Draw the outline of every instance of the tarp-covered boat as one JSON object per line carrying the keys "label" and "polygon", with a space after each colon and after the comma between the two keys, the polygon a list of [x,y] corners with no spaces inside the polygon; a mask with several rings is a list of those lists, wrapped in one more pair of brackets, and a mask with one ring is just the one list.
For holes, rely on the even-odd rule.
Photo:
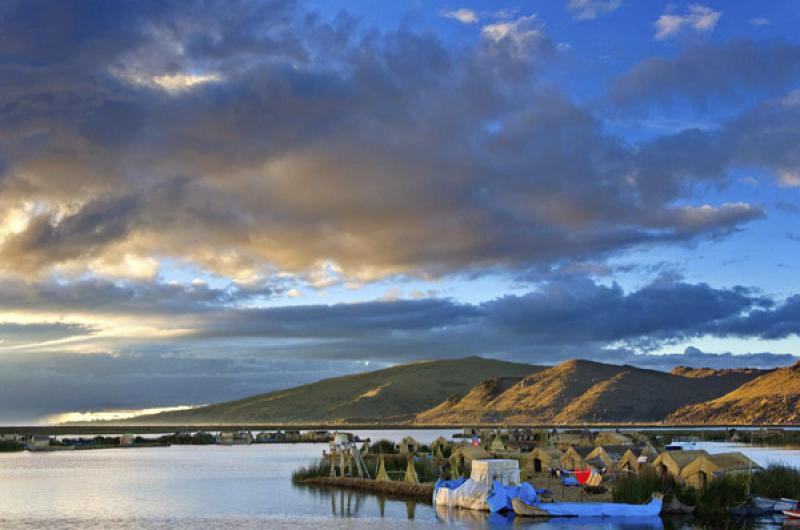
{"label": "tarp-covered boat", "polygon": [[512,503],[515,514],[519,516],[546,517],[604,517],[617,518],[638,517],[643,518],[656,517],[660,514],[662,507],[662,500],[660,496],[656,496],[647,503],[642,505],[607,502],[563,502],[527,504],[520,498],[513,498]]}

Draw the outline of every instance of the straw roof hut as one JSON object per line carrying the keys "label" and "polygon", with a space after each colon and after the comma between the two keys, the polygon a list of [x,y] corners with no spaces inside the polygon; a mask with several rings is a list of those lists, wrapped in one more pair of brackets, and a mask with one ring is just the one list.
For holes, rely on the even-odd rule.
{"label": "straw roof hut", "polygon": [[526,466],[530,464],[531,471],[536,473],[546,471],[552,468],[556,468],[560,466],[560,460],[563,455],[562,451],[561,451],[555,447],[535,447],[525,458]]}
{"label": "straw roof hut", "polygon": [[710,481],[723,475],[738,474],[749,474],[762,468],[745,455],[739,452],[717,454],[701,456],[687,465],[681,470],[680,477],[687,485],[700,489],[705,488]]}
{"label": "straw roof hut", "polygon": [[416,454],[419,450],[420,443],[410,436],[407,436],[402,439],[398,445],[398,451],[400,455],[407,456]]}
{"label": "straw roof hut", "polygon": [[601,431],[595,436],[594,445],[599,446],[620,446],[624,445],[629,446],[633,445],[633,440],[624,434],[612,431]]}
{"label": "straw roof hut", "polygon": [[489,453],[480,447],[469,445],[459,445],[453,448],[450,458],[450,462],[454,469],[457,468],[462,471],[474,460],[479,459],[486,459],[492,457]]}
{"label": "straw roof hut", "polygon": [[625,451],[617,464],[619,470],[623,472],[638,474],[643,464],[653,462],[658,455],[656,450],[650,446],[637,447],[629,448]]}
{"label": "straw roof hut", "polygon": [[579,432],[568,432],[558,433],[553,436],[553,443],[560,449],[565,450],[569,447],[584,447],[592,445],[592,439],[588,432],[584,431]]}
{"label": "straw roof hut", "polygon": [[594,449],[591,447],[569,447],[559,459],[560,467],[567,470],[582,469],[587,467],[586,456]]}
{"label": "straw roof hut", "polygon": [[695,460],[703,456],[709,456],[705,450],[692,450],[690,451],[664,451],[653,461],[652,466],[662,475],[670,475],[680,480],[680,476],[681,472],[684,468]]}
{"label": "straw roof hut", "polygon": [[586,461],[597,459],[601,460],[604,468],[611,469],[617,466],[625,452],[630,449],[629,446],[621,445],[612,445],[608,446],[597,446],[585,456]]}

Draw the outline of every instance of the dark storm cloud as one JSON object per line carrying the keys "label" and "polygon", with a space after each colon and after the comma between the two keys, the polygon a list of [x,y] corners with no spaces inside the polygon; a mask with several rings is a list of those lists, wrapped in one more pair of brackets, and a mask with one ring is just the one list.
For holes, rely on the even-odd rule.
{"label": "dark storm cloud", "polygon": [[613,102],[624,105],[691,103],[704,105],[734,99],[747,101],[759,96],[780,94],[800,78],[800,46],[787,42],[777,41],[761,42],[743,39],[717,44],[706,44],[686,47],[678,56],[669,58],[659,57],[647,58],[617,80],[611,88],[609,96]]}
{"label": "dark storm cloud", "polygon": [[[443,275],[467,271],[520,269],[561,260],[596,258],[632,246],[693,240],[706,235],[721,235],[763,214],[759,208],[743,204],[699,209],[675,206],[699,180],[724,185],[729,153],[719,153],[716,167],[697,167],[690,139],[666,140],[674,162],[652,153],[662,145],[633,145],[612,135],[594,112],[538,81],[540,71],[559,57],[540,20],[531,15],[484,26],[475,42],[453,51],[431,33],[374,30],[343,14],[328,21],[289,2],[243,2],[127,4],[14,3],[5,7],[0,29],[0,149],[7,164],[0,210],[33,201],[42,209],[24,229],[0,245],[0,257],[9,272],[30,276],[47,274],[54,265],[76,267],[122,255],[174,257],[232,278],[244,269],[260,273],[282,271],[307,275],[322,262],[334,262],[346,276],[367,280],[395,274]],[[59,28],[40,39],[27,27]]]}
{"label": "dark storm cloud", "polygon": [[604,286],[587,279],[550,283],[540,291],[521,296],[506,296],[482,305],[489,326],[499,328],[504,331],[533,338],[537,344],[592,343],[611,343],[619,341],[652,341],[655,345],[664,340],[700,335],[706,325],[743,312],[755,306],[766,304],[768,300],[755,296],[745,288],[715,289],[705,284],[690,284],[670,281],[653,283],[633,292],[625,293],[618,285]]}
{"label": "dark storm cloud", "polygon": [[769,308],[757,309],[745,315],[723,320],[716,325],[709,327],[709,332],[722,336],[755,337],[766,339],[782,339],[787,337],[800,335],[800,295],[793,295],[781,304]]}

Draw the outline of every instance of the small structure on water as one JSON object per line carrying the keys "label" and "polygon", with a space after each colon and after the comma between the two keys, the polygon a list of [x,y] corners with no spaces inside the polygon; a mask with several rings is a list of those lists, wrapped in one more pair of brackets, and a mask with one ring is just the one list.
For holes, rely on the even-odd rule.
{"label": "small structure on water", "polygon": [[560,461],[563,454],[558,448],[552,447],[537,447],[525,456],[524,461],[523,471],[528,478],[535,473],[542,473],[547,472],[551,469],[555,469],[560,467]]}
{"label": "small structure on water", "polygon": [[697,458],[682,469],[680,473],[680,479],[688,485],[702,490],[714,479],[727,475],[751,474],[762,469],[759,465],[740,452],[725,453],[704,455]]}
{"label": "small structure on water", "polygon": [[691,451],[664,451],[653,461],[652,465],[659,474],[663,476],[671,476],[681,481],[680,475],[683,469],[701,456],[709,456],[705,450],[693,450]]}

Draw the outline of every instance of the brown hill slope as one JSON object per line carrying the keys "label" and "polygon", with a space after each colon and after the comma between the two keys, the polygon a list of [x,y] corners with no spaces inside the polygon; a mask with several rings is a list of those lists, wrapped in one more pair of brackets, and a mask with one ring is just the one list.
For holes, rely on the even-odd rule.
{"label": "brown hill slope", "polygon": [[792,366],[768,372],[725,395],[709,401],[686,406],[676,411],[668,417],[668,421],[679,423],[727,423],[731,424],[774,423],[800,423],[800,361]]}
{"label": "brown hill slope", "polygon": [[496,421],[486,416],[486,404],[491,402],[503,393],[521,381],[523,377],[502,377],[483,381],[473,388],[464,396],[454,396],[433,408],[418,415],[415,421],[421,423],[434,424],[439,422],[443,424],[452,423],[451,418],[456,417],[464,423],[486,423]]}
{"label": "brown hill slope", "polygon": [[492,399],[485,396],[481,389],[476,388],[461,400],[452,400],[417,416],[419,423],[537,423],[548,422],[559,423],[659,421],[679,407],[721,396],[758,376],[759,371],[708,371],[701,373],[693,373],[691,377],[626,366],[609,365],[583,360],[573,360],[530,375]]}
{"label": "brown hill slope", "polygon": [[362,423],[404,421],[412,418],[418,412],[435,406],[454,394],[462,396],[486,377],[521,377],[541,368],[531,365],[474,357],[463,359],[428,361],[400,365],[382,370],[322,380],[311,384],[255,396],[240,400],[184,410],[134,418],[130,422],[138,424],[199,424],[269,423],[276,424],[303,423]]}

